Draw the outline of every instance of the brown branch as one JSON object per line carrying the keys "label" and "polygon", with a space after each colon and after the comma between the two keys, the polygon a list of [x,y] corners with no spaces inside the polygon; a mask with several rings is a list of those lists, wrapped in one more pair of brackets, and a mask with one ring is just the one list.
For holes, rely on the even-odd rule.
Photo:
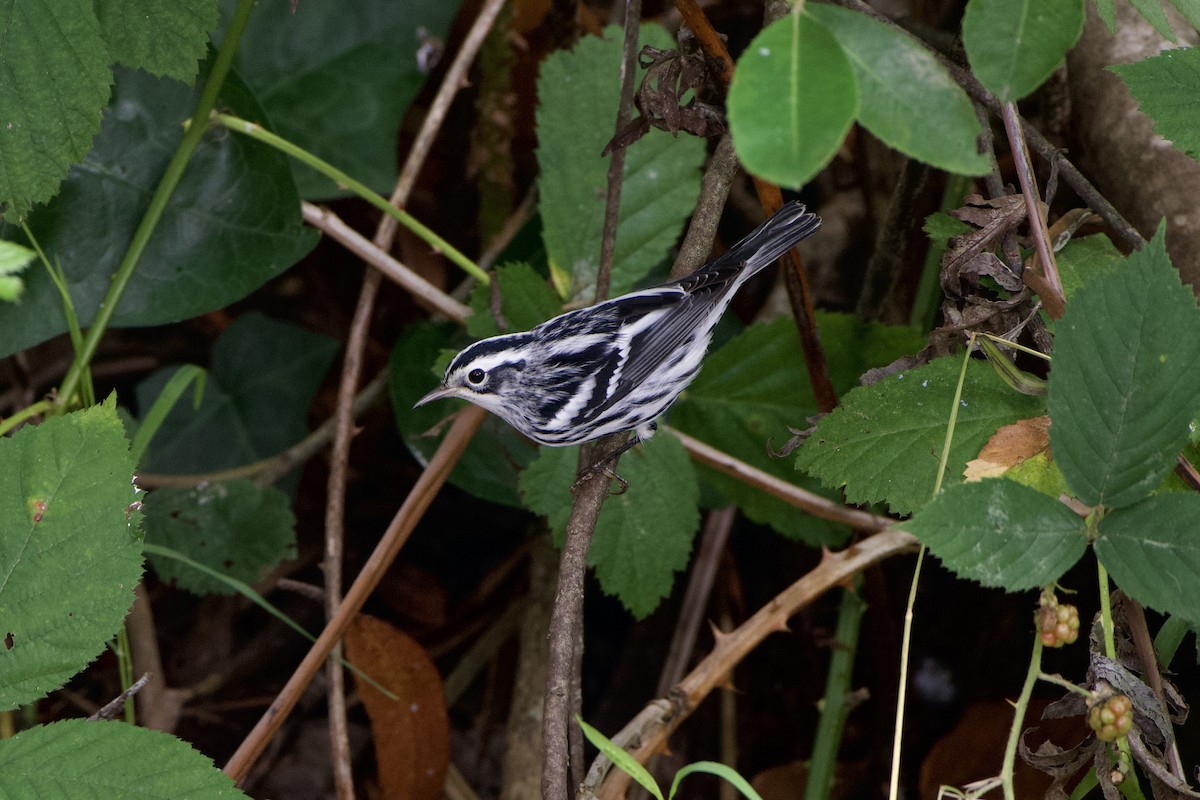
{"label": "brown branch", "polygon": [[391,565],[395,557],[436,495],[486,415],[482,409],[470,404],[458,414],[448,432],[348,591],[336,614],[328,623],[282,690],[224,767],[224,772],[237,782],[244,777],[271,737],[280,727],[331,651]]}
{"label": "brown branch", "polygon": [[703,176],[698,203],[670,273],[671,280],[680,278],[694,271],[704,264],[710,254],[721,216],[739,165],[730,134],[725,134],[719,139]]}
{"label": "brown branch", "polygon": [[767,473],[673,428],[660,426],[661,430],[668,431],[679,439],[693,459],[820,518],[840,523],[864,532],[876,532],[894,524],[894,520],[849,507],[804,489]]}
{"label": "brown branch", "polygon": [[[713,651],[665,697],[652,701],[612,739],[620,746],[626,747],[640,764],[666,746],[667,739],[713,690],[727,682],[732,670],[771,633],[787,630],[787,620],[824,593],[871,565],[898,554],[915,550],[919,546],[914,536],[901,530],[890,529],[876,534],[837,553],[827,553],[819,565],[775,597],[735,630],[727,634],[717,633]],[[608,762],[600,757],[592,766],[585,781],[585,791],[594,791],[597,798],[612,800],[622,797],[629,782],[628,775],[618,770],[608,770]]]}
{"label": "brown branch", "polygon": [[[623,434],[606,437],[593,445],[585,445],[580,449],[579,470],[585,477],[579,485],[567,525],[560,563],[556,594],[549,626],[548,674],[543,714],[543,754],[541,788],[543,800],[568,800],[572,795],[570,787],[578,784],[583,775],[582,734],[571,718],[580,712],[577,706],[581,682],[583,607],[587,552],[602,505],[608,495],[610,480],[602,474],[588,471],[595,461],[618,451],[627,437]],[[607,172],[605,211],[594,302],[604,301],[608,294],[618,226],[625,148],[613,149]],[[637,43],[641,17],[641,0],[626,0],[620,90],[614,133],[618,134],[629,124],[637,65]]]}

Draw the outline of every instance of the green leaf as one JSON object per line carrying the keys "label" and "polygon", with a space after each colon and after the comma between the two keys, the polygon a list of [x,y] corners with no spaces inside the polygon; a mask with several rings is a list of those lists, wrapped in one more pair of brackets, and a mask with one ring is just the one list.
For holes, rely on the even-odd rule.
{"label": "green leaf", "polygon": [[[0,712],[45,696],[87,665],[114,635],[132,604],[134,587],[142,574],[139,515],[130,507],[137,499],[128,444],[116,412],[114,397],[100,405],[20,429],[9,439],[0,439],[0,643]],[[0,780],[12,772],[6,762]]]}
{"label": "green leaf", "polygon": [[977,141],[981,129],[971,101],[929,49],[905,32],[849,9],[813,3],[804,9],[834,34],[854,70],[860,95],[858,119],[870,131],[888,145],[911,157],[949,172],[980,176],[991,169],[990,158],[978,152]]}
{"label": "green leaf", "polygon": [[1200,29],[1200,0],[1169,0],[1175,8],[1187,21],[1194,28]]}
{"label": "green leaf", "polygon": [[[289,0],[262,0],[257,6],[236,55],[238,71],[260,98],[271,123],[265,126],[307,150],[332,163],[385,196],[391,192],[397,176],[397,133],[404,114],[426,81],[417,54],[423,43],[445,42],[460,0],[353,0],[349,2],[305,4],[294,14]],[[331,180],[298,163],[292,164],[301,195],[311,200],[345,194]],[[222,0],[222,21],[231,17],[237,0]],[[265,118],[240,116],[265,123]]]}
{"label": "green leaf", "polygon": [[[253,312],[241,316],[221,334],[213,348],[211,372],[198,410],[191,403],[173,406],[150,445],[143,466],[148,471],[174,473],[206,472],[245,465],[275,455],[301,440],[307,433],[306,416],[313,397],[339,346],[334,340]],[[139,409],[149,409],[179,368],[160,369],[138,384],[136,394]]]}
{"label": "green leaf", "polygon": [[0,18],[3,22],[0,51],[0,151],[0,213],[10,220],[28,214],[35,204],[46,202],[56,193],[70,165],[85,157],[100,126],[101,110],[109,96],[112,75],[91,0],[60,0],[46,1],[0,0]]}
{"label": "green leaf", "polygon": [[217,0],[194,0],[182,3],[177,0],[106,0],[94,5],[111,60],[131,68],[139,68],[157,76],[174,78],[189,84],[196,76],[199,62],[205,57],[209,33],[217,22]]}
{"label": "green leaf", "polygon": [[576,721],[580,726],[585,736],[594,746],[616,766],[625,772],[658,800],[664,800],[661,791],[647,769],[622,748],[616,745],[599,731],[576,716]]}
{"label": "green leaf", "polygon": [[[397,341],[391,356],[389,375],[389,394],[398,429],[409,449],[420,462],[425,463],[437,448],[446,429],[442,423],[453,413],[461,408],[462,401],[441,401],[417,408],[412,405],[436,385],[445,368],[434,371],[430,369],[456,328],[421,323],[409,327]],[[523,506],[517,491],[518,472],[532,461],[538,452],[535,446],[500,419],[489,414],[448,477],[450,483],[482,499],[514,507]],[[455,351],[447,351],[446,364]]]}
{"label": "green leaf", "polygon": [[[627,492],[607,498],[602,508],[588,555],[604,593],[616,596],[636,618],[646,617],[671,591],[675,572],[685,569],[699,523],[698,490],[694,469],[680,441],[665,433],[622,456],[616,471],[630,483]],[[546,516],[557,542],[561,543],[572,504],[571,486],[576,480],[578,447],[562,448],[542,448],[537,459],[521,474],[520,486],[528,508]]]}
{"label": "green leaf", "polygon": [[[541,276],[529,264],[515,263],[500,266],[496,271],[492,285],[477,285],[471,293],[470,304],[473,312],[467,321],[467,329],[471,336],[481,339],[503,333],[509,333],[527,330],[560,313],[562,309],[560,298]],[[508,326],[503,330],[499,329],[492,310],[492,298],[495,291],[499,291],[501,314]]]}
{"label": "green leaf", "polygon": [[669,797],[674,798],[680,783],[687,776],[696,773],[706,773],[722,778],[735,787],[742,795],[750,800],[762,800],[762,798],[744,778],[729,766],[717,762],[705,761],[698,761],[681,768],[676,774],[671,789]]}
{"label": "green leaf", "polygon": [[1097,556],[1122,590],[1143,604],[1158,611],[1183,616],[1195,627],[1200,621],[1200,594],[1195,590],[1200,583],[1200,540],[1195,533],[1195,522],[1200,514],[1200,498],[1193,494],[1172,493],[1152,496],[1139,503],[1107,514],[1099,523],[1099,535],[1093,543]]}
{"label": "green leaf", "polygon": [[1019,100],[1035,90],[1061,63],[1082,32],[1084,17],[1083,0],[969,0],[963,19],[963,41],[973,73],[1002,103]]}
{"label": "green leaf", "polygon": [[1124,259],[1124,255],[1116,248],[1108,237],[1103,235],[1092,235],[1080,238],[1072,238],[1055,256],[1066,298],[1070,300],[1078,289],[1097,276],[1118,266]]}
{"label": "green leaf", "polygon": [[[298,198],[284,157],[263,144],[214,130],[203,137],[116,310],[113,326],[145,326],[177,321],[231,304],[282,272],[310,250],[317,238],[314,231],[302,227]],[[91,322],[183,132],[181,126],[197,101],[197,94],[174,80],[152,78],[144,73],[118,70],[113,101],[105,115],[104,128],[84,162],[74,167],[58,199],[29,216],[29,226],[50,260],[61,265],[82,326]],[[19,307],[0,309],[0,356],[21,350],[67,330],[60,296],[45,269],[28,274],[26,297]],[[253,99],[232,74],[224,86],[220,103],[250,117],[261,116]],[[5,238],[24,240],[19,231],[0,229]]]}
{"label": "green leaf", "polygon": [[1110,35],[1114,34],[1116,29],[1115,24],[1115,13],[1114,0],[1094,0],[1098,15],[1104,23]]}
{"label": "green leaf", "polygon": [[72,719],[34,727],[0,743],[0,796],[14,800],[33,800],[40,797],[73,800],[122,797],[143,800],[228,800],[247,797],[205,756],[170,734],[138,727],[121,722]]}
{"label": "green leaf", "polygon": [[1191,289],[1183,286],[1166,253],[1163,226],[1151,242],[1127,258],[1121,268],[1104,273],[1079,290],[1056,325],[1055,353],[1049,378],[1050,439],[1054,457],[1075,494],[1086,503],[1117,507],[1137,502],[1158,486],[1173,466],[1175,457],[1188,441],[1188,426],[1200,404],[1200,318]]}
{"label": "green leaf", "polygon": [[1084,521],[1060,502],[1011,480],[987,479],[980,482],[951,485],[902,526],[914,534],[954,573],[989,587],[1000,587],[1012,592],[1048,585],[1054,582],[1084,555],[1088,542]]}
{"label": "green leaf", "polygon": [[765,179],[790,188],[799,188],[817,174],[836,154],[858,110],[859,100],[855,73],[841,46],[825,26],[806,14],[790,14],[765,28],[750,44],[739,59],[727,102],[729,121],[736,152],[747,170]]}
{"label": "green leaf", "polygon": [[1130,5],[1147,21],[1151,24],[1160,35],[1169,41],[1174,42],[1175,38],[1173,31],[1161,4],[1160,0],[1130,0]]}
{"label": "green leaf", "polygon": [[1191,157],[1200,159],[1200,115],[1195,98],[1200,95],[1200,47],[1165,50],[1158,55],[1134,63],[1113,65],[1107,68],[1119,75],[1136,98],[1142,111],[1154,120],[1154,130]]}
{"label": "green leaf", "polygon": [[[290,509],[290,499],[285,493],[272,487],[260,488],[248,480],[232,480],[188,488],[163,487],[150,492],[144,503],[147,541],[171,548],[212,569],[246,583],[254,583],[281,561],[295,558],[295,519]],[[228,585],[172,559],[152,557],[155,570],[161,577],[197,594],[232,594],[235,590]]]}
{"label": "green leaf", "polygon": [[24,290],[24,281],[15,275],[29,266],[36,257],[35,251],[12,242],[0,240],[0,300],[15,302],[19,300]]}
{"label": "green leaf", "polygon": [[[619,28],[609,27],[604,37],[584,36],[571,51],[555,51],[541,63],[537,115],[540,210],[546,251],[556,285],[568,300],[592,299],[600,252],[609,160],[599,155],[612,135],[619,99],[622,36]],[[686,134],[676,138],[654,128],[627,149],[610,291],[612,297],[627,292],[668,254],[699,196],[700,170],[706,151],[705,141]],[[673,38],[659,25],[642,25],[640,43],[667,49],[674,47]]]}
{"label": "green leaf", "polygon": [[[671,424],[693,436],[783,480],[820,492],[817,480],[797,474],[790,460],[771,457],[770,450],[791,438],[790,428],[805,428],[807,418],[818,411],[803,363],[803,355],[793,319],[781,317],[768,323],[752,326],[706,358],[703,370],[670,411]],[[844,391],[856,384],[861,373],[921,348],[925,339],[916,330],[863,323],[850,315],[819,313],[817,319],[836,390]],[[797,512],[793,506],[704,466],[700,474],[726,498],[734,502],[755,522],[772,526],[778,533],[816,545],[834,546],[846,540],[847,528]]]}
{"label": "green leaf", "polygon": [[[922,507],[931,498],[961,364],[961,356],[948,356],[912,370],[893,374],[870,386],[855,388],[842,398],[842,405],[819,422],[813,434],[800,449],[795,466],[819,477],[826,486],[843,486],[848,503],[863,504],[886,501],[894,514],[909,514]],[[988,364],[973,360],[968,367],[944,481],[959,483],[967,461],[972,459],[1000,426],[1043,413],[1042,399],[1010,391]]]}

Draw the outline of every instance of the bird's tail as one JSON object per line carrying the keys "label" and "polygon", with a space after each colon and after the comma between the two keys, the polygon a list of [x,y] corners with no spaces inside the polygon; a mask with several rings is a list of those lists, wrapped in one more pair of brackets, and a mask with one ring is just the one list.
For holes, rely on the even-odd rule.
{"label": "bird's tail", "polygon": [[744,275],[740,277],[739,283],[773,262],[799,242],[814,233],[821,226],[821,219],[816,215],[807,211],[801,202],[793,201],[786,204],[756,229],[707,266],[711,269],[744,264]]}

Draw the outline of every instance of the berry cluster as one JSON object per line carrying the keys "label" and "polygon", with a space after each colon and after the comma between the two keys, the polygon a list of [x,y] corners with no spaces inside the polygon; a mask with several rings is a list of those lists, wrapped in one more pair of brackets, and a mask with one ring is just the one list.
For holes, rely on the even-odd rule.
{"label": "berry cluster", "polygon": [[1131,730],[1133,722],[1132,703],[1129,697],[1123,694],[1117,694],[1091,708],[1089,714],[1089,724],[1101,741],[1111,742],[1126,734]]}
{"label": "berry cluster", "polygon": [[1051,597],[1048,601],[1044,599],[1035,614],[1035,621],[1043,646],[1055,648],[1074,643],[1078,638],[1080,623],[1078,609],[1072,604],[1059,604]]}

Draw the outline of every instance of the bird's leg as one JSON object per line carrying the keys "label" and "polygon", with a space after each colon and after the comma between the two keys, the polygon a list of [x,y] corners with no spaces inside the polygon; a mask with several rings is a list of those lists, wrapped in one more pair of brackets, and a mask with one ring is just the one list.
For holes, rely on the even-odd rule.
{"label": "bird's leg", "polygon": [[619,484],[617,491],[612,492],[613,496],[623,494],[628,490],[629,484],[625,479],[615,472],[611,465],[622,455],[640,441],[640,437],[633,435],[616,450],[595,462],[581,472],[572,487],[572,493],[578,490],[584,481],[597,474],[602,474]]}

